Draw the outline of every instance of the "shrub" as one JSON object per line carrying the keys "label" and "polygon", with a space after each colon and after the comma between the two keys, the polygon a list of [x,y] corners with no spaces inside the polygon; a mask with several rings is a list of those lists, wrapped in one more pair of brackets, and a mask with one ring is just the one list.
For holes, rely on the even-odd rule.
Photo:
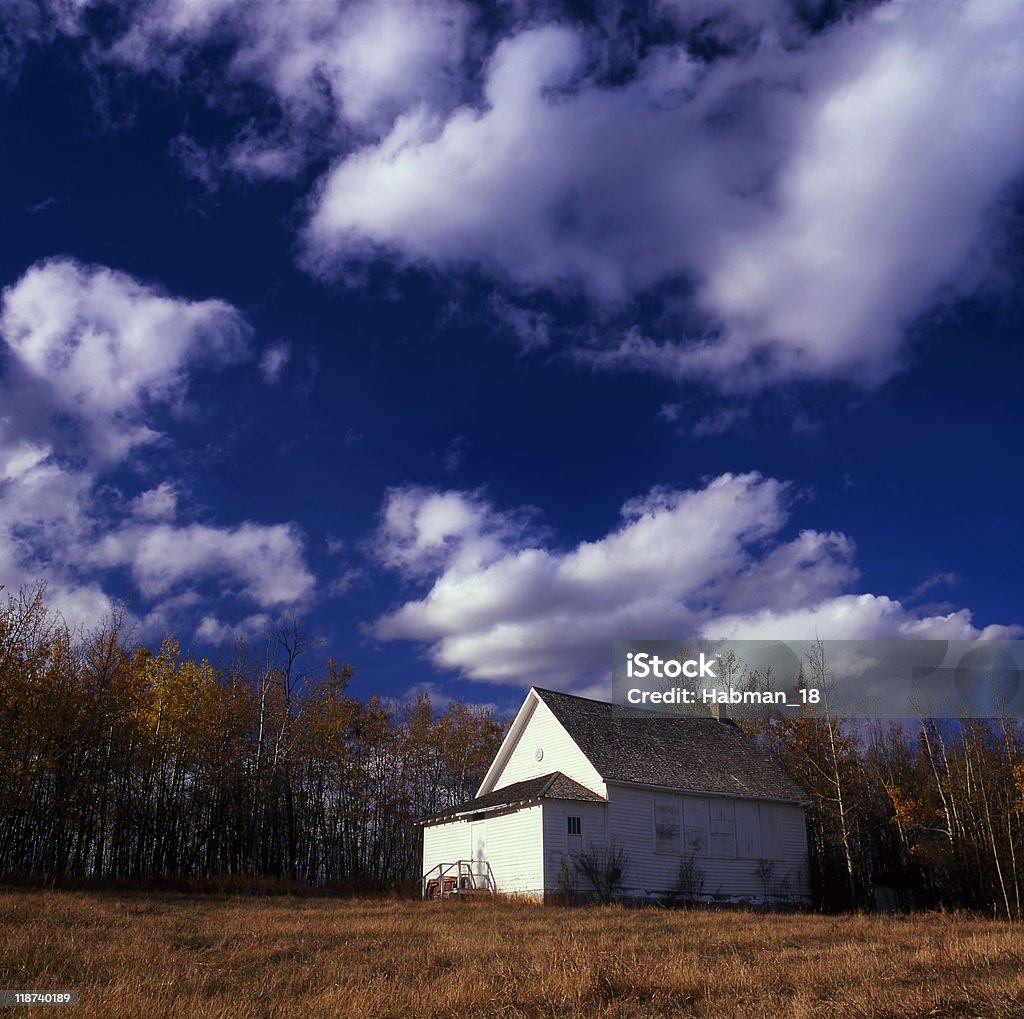
{"label": "shrub", "polygon": [[705,873],[697,864],[693,853],[681,858],[676,882],[665,898],[666,905],[672,906],[693,904],[703,890],[705,879]]}
{"label": "shrub", "polygon": [[593,847],[586,852],[579,854],[574,861],[576,871],[590,883],[598,900],[603,903],[611,902],[617,892],[621,887],[627,860],[625,852],[621,847],[602,849]]}

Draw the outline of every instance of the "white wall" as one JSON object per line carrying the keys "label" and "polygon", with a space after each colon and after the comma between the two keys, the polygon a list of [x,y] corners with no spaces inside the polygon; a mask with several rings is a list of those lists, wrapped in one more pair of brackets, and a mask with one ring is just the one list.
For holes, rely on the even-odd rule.
{"label": "white wall", "polygon": [[[603,853],[607,847],[606,804],[576,801],[545,800],[543,806],[544,887],[548,894],[556,894],[566,891],[560,887],[563,860],[572,869],[572,857],[580,852]],[[581,822],[581,832],[579,836],[569,836],[568,831],[568,820],[570,816],[579,817]]]}
{"label": "white wall", "polygon": [[519,810],[486,818],[483,839],[483,854],[491,866],[498,890],[505,893],[543,896],[542,831],[542,805],[536,804]]}
{"label": "white wall", "polygon": [[423,855],[421,876],[441,863],[448,863],[470,858],[471,854],[469,825],[461,820],[425,826],[423,832]]}
{"label": "white wall", "polygon": [[[605,786],[599,774],[544,703],[538,700],[537,704],[492,785],[485,790],[501,788],[513,783],[559,771],[600,795],[605,795]],[[543,750],[542,760],[537,760],[537,750]]]}
{"label": "white wall", "polygon": [[484,859],[490,864],[497,888],[501,893],[543,895],[542,834],[541,805],[535,805],[517,810],[488,816],[476,821],[458,820],[426,826],[424,832],[423,873],[441,863],[452,863],[460,859]]}
{"label": "white wall", "polygon": [[[572,871],[572,855],[584,851],[601,853],[624,849],[626,866],[620,894],[631,898],[661,898],[677,884],[681,862],[690,856],[704,878],[701,896],[721,900],[764,901],[766,893],[771,901],[802,901],[810,897],[805,820],[801,808],[791,804],[686,795],[611,784],[608,804],[551,800],[516,810],[493,814],[477,821],[459,820],[424,827],[424,872],[440,863],[472,858],[488,860],[500,892],[536,896],[559,893],[563,860]],[[568,816],[581,818],[581,834],[577,839],[568,834]],[[579,891],[588,891],[586,880],[579,879]]]}
{"label": "white wall", "polygon": [[690,856],[705,878],[701,895],[721,899],[749,899],[755,901],[788,899],[801,900],[810,895],[805,823],[802,810],[797,805],[678,794],[613,784],[609,786],[608,845],[625,850],[626,866],[621,894],[628,897],[661,897],[677,883],[681,861]]}

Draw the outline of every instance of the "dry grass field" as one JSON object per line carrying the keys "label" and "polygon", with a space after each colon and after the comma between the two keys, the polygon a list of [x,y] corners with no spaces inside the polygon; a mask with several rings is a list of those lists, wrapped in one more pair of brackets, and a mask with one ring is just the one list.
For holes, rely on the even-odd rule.
{"label": "dry grass field", "polygon": [[[80,1004],[66,1013],[78,1019],[129,1017],[313,1017],[632,1016],[845,1017],[1024,1016],[1024,927],[961,915],[827,917],[604,907],[570,909],[510,903],[427,903],[294,897],[210,896],[131,892],[67,892],[0,889],[0,989],[79,989]],[[26,1017],[45,1010],[13,1007],[0,1012]]]}

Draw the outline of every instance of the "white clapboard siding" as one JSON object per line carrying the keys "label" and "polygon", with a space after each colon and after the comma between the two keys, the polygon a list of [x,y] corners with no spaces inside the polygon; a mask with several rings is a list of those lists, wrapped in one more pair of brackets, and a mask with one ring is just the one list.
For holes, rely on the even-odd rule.
{"label": "white clapboard siding", "polygon": [[468,859],[471,855],[470,835],[469,826],[466,822],[459,821],[425,826],[423,830],[423,873],[426,873],[442,863],[453,863],[461,859]]}
{"label": "white clapboard siding", "polygon": [[653,790],[608,785],[608,835],[610,847],[623,850],[625,858],[622,893],[629,897],[650,897],[665,892],[673,886],[678,875],[680,856],[678,850],[671,853],[655,852],[655,794]]}
{"label": "white clapboard siding", "polygon": [[543,894],[542,833],[541,806],[536,804],[514,811],[485,816],[473,815],[476,819],[466,818],[424,827],[424,873],[441,863],[453,863],[459,859],[489,862],[497,889],[505,893],[539,896]]}
{"label": "white clapboard siding", "polygon": [[[589,760],[568,735],[547,705],[538,700],[525,726],[512,746],[503,748],[507,755],[506,760],[491,783],[481,786],[482,791],[501,788],[514,783],[558,771],[603,796],[606,789],[601,777]],[[542,751],[542,756],[538,761],[538,751]]]}
{"label": "white clapboard siding", "polygon": [[[778,827],[782,850],[777,867],[777,879],[784,892],[791,891],[794,896],[802,898],[810,898],[810,873],[808,857],[806,818],[803,808],[793,804],[778,803],[767,805],[776,816],[777,820],[772,823]],[[763,810],[762,817],[766,816]]]}
{"label": "white clapboard siding", "polygon": [[540,803],[514,811],[490,816],[476,824],[483,829],[476,839],[476,857],[485,859],[490,865],[498,889],[504,893],[537,896],[543,895],[544,887],[542,853],[542,808]]}
{"label": "white clapboard siding", "polygon": [[[607,850],[606,807],[603,803],[575,801],[548,800],[543,802],[544,885],[547,892],[551,894],[566,891],[559,885],[564,865],[572,867],[572,857],[584,852],[602,854]],[[580,818],[580,833],[577,837],[568,833],[568,817]]]}
{"label": "white clapboard siding", "polygon": [[797,805],[711,796],[704,797],[610,784],[608,788],[608,845],[624,849],[626,861],[622,892],[627,897],[660,897],[677,885],[681,861],[689,858],[704,876],[701,895],[724,899],[779,899],[802,900],[809,895],[806,837],[803,812]]}

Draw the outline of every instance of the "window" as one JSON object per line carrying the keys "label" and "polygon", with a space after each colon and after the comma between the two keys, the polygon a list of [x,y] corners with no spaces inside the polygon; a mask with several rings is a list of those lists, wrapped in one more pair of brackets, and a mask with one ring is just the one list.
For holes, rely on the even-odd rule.
{"label": "window", "polygon": [[655,852],[678,855],[680,850],[680,802],[675,796],[658,794],[655,797],[654,811],[655,823]]}
{"label": "window", "polygon": [[709,836],[709,816],[708,801],[702,798],[684,797],[684,806],[683,853],[703,856],[708,854]]}
{"label": "window", "polygon": [[737,856],[742,859],[760,859],[769,855],[762,848],[761,828],[758,803],[738,801],[735,804],[735,826],[737,849]]}
{"label": "window", "polygon": [[581,817],[577,816],[567,816],[567,829],[568,835],[581,835]]}
{"label": "window", "polygon": [[717,802],[713,800],[710,805],[710,854],[717,857],[736,858],[736,830],[734,805],[732,801],[725,800]]}

